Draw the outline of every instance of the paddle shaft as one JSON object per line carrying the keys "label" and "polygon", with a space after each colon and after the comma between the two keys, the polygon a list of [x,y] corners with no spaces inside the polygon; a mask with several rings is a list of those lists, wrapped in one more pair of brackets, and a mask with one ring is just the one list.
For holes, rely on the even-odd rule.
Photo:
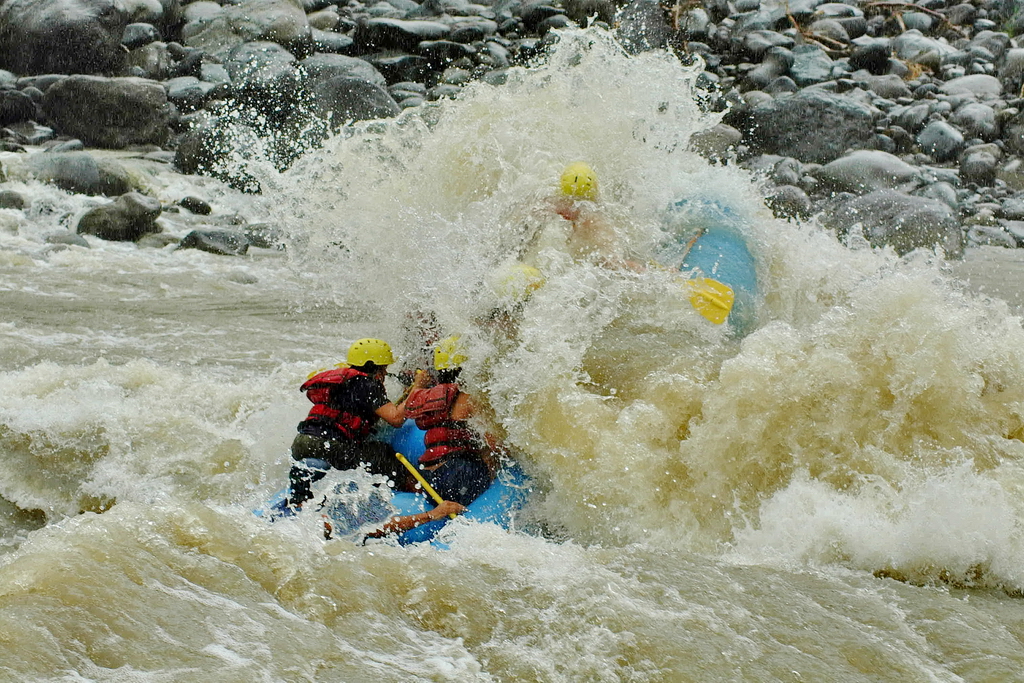
{"label": "paddle shaft", "polygon": [[699,228],[695,235],[690,239],[685,248],[681,258],[680,262],[684,261],[689,254],[698,239],[703,236],[707,229],[703,228]]}
{"label": "paddle shaft", "polygon": [[[443,499],[439,495],[414,466],[408,460],[403,454],[396,452],[395,455],[399,460],[410,472],[428,495],[438,504],[442,503]],[[454,519],[458,516],[453,513],[449,514],[449,519]]]}

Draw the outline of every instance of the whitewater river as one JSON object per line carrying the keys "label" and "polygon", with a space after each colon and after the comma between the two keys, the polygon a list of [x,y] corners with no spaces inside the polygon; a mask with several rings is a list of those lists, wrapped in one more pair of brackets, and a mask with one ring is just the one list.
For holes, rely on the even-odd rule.
{"label": "whitewater river", "polygon": [[[288,234],[285,251],[253,249],[244,259],[90,240],[91,248],[54,249],[42,240],[94,203],[28,181],[14,184],[34,202],[28,212],[0,210],[0,681],[693,681],[1024,681],[1024,333],[1019,316],[1024,270],[1018,252],[982,250],[956,266],[844,246],[815,226],[778,222],[760,205],[756,180],[734,167],[711,166],[684,149],[690,133],[712,125],[691,100],[692,73],[661,54],[628,59],[598,33],[567,33],[550,65],[516,72],[504,87],[477,86],[457,100],[334,139],[283,175],[252,164],[266,193],[245,197],[208,180],[153,176],[153,191],[168,203],[190,193],[208,198],[217,214],[275,223]],[[516,531],[453,523],[449,550],[324,540],[314,514],[270,525],[250,512],[284,484],[294,428],[309,407],[298,388],[309,372],[339,361],[351,340],[380,335],[408,357],[417,337],[407,328],[416,311],[428,310],[469,345],[466,385],[487,404],[486,426],[503,434],[535,484]],[[742,220],[757,259],[762,295],[753,332],[735,339],[697,315],[668,273],[613,271],[550,250],[546,283],[525,306],[516,336],[505,337],[478,325],[493,303],[489,277],[510,256],[531,208],[551,190],[564,163],[588,160],[600,174],[606,209],[633,254],[646,259],[666,235],[659,211],[676,198],[699,198],[730,207]],[[195,220],[167,213],[165,230],[183,236]]]}

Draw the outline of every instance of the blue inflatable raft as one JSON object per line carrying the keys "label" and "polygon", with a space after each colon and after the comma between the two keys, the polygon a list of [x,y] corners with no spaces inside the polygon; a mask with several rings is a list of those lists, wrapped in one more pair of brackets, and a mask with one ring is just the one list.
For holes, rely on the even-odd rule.
{"label": "blue inflatable raft", "polygon": [[[515,514],[525,503],[530,491],[530,481],[517,463],[510,461],[505,463],[491,486],[468,506],[468,511],[459,516],[469,520],[496,524],[505,529],[510,529]],[[388,501],[378,496],[371,496],[362,502],[362,507],[354,510],[343,506],[326,506],[323,512],[337,529],[359,528],[365,523],[382,522],[391,514],[389,505],[394,507],[398,516],[420,513],[433,508],[433,502],[423,493],[395,492]],[[417,428],[413,420],[407,420],[405,424],[394,432],[390,440],[393,447],[415,466],[424,451],[423,431]],[[399,535],[398,540],[401,545],[431,541],[435,547],[447,547],[435,538],[450,520],[444,519],[423,524]],[[296,515],[286,504],[287,488],[275,494],[263,509],[254,510],[255,515],[272,519]]]}
{"label": "blue inflatable raft", "polygon": [[[460,516],[471,521],[494,523],[506,529],[510,528],[515,512],[525,504],[530,490],[529,481],[519,465],[513,461],[507,461],[491,486],[468,506],[468,511]],[[417,428],[412,420],[408,420],[395,434],[391,440],[393,447],[415,465],[424,451],[423,431]],[[433,503],[424,494],[399,492],[394,494],[391,502],[398,510],[399,515],[415,514],[433,508]],[[402,545],[432,540],[449,520],[438,520],[414,528],[400,535],[399,541]]]}
{"label": "blue inflatable raft", "polygon": [[731,287],[736,297],[728,316],[728,323],[735,334],[741,336],[750,332],[756,321],[756,308],[758,293],[756,262],[750,251],[744,229],[747,221],[735,211],[716,202],[683,199],[671,204],[663,220],[670,237],[668,243],[659,253],[659,262],[678,268],[687,278],[698,277],[710,278]]}

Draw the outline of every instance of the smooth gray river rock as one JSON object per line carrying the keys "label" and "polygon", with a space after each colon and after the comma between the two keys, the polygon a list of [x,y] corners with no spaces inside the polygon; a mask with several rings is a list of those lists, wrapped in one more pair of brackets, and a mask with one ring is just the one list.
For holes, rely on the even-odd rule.
{"label": "smooth gray river rock", "polygon": [[242,256],[246,254],[250,245],[249,241],[244,235],[233,231],[223,230],[194,230],[184,237],[176,248],[181,249],[196,249],[210,253],[228,256]]}
{"label": "smooth gray river rock", "polygon": [[858,228],[873,246],[891,246],[901,255],[918,248],[942,248],[950,257],[958,257],[964,252],[964,236],[956,216],[952,209],[944,203],[928,198],[908,195],[892,190],[881,190],[841,202],[822,216],[826,225],[843,233]]}
{"label": "smooth gray river rock", "polygon": [[826,163],[839,157],[848,149],[862,147],[872,138],[874,115],[869,108],[848,98],[814,89],[806,89],[794,94],[765,102],[751,108],[744,132],[752,151],[790,156],[806,162]]}
{"label": "smooth gray river rock", "polygon": [[0,66],[22,75],[57,73],[73,74],[116,73],[123,69],[125,52],[121,44],[122,34],[130,19],[119,3],[112,0],[8,0],[0,5]]}
{"label": "smooth gray river rock", "polygon": [[298,0],[245,0],[237,4],[226,5],[218,12],[212,8],[203,19],[195,22],[198,26],[187,34],[185,45],[199,49],[220,59],[226,59],[236,47],[244,43],[265,41],[276,43],[288,49],[299,49],[311,41],[310,27],[304,10]]}
{"label": "smooth gray river rock", "polygon": [[28,158],[25,165],[27,172],[34,178],[71,192],[88,195],[118,196],[132,190],[133,186],[131,178],[127,170],[118,162],[108,159],[98,160],[86,152],[35,154]]}
{"label": "smooth gray river rock", "polygon": [[62,134],[76,137],[89,145],[113,149],[142,144],[163,144],[170,136],[169,125],[173,111],[167,99],[166,89],[158,82],[139,78],[109,78],[94,76],[75,75],[54,83],[45,93],[41,108]]}
{"label": "smooth gray river rock", "polygon": [[135,241],[144,235],[161,231],[155,222],[162,210],[159,200],[136,192],[132,192],[120,196],[111,203],[95,207],[84,214],[78,221],[76,232],[80,234],[88,234],[112,241]]}
{"label": "smooth gray river rock", "polygon": [[964,135],[951,125],[941,120],[936,120],[928,124],[917,137],[918,144],[925,153],[930,155],[937,161],[941,162],[948,161],[956,157],[964,147]]}
{"label": "smooth gray river rock", "polygon": [[884,189],[894,189],[916,182],[921,176],[920,169],[903,161],[899,157],[882,151],[872,150],[858,150],[822,166],[814,176],[823,183],[823,187],[840,192],[850,192],[856,194],[865,194]]}

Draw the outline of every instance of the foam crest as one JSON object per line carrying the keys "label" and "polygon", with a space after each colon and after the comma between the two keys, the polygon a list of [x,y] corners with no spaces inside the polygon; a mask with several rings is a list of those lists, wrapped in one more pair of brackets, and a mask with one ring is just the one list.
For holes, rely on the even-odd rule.
{"label": "foam crest", "polygon": [[996,588],[1019,592],[1024,583],[1020,565],[1023,549],[1020,542],[1021,516],[1024,512],[1018,494],[1022,480],[1018,467],[979,473],[971,464],[962,463],[940,471],[910,472],[896,486],[880,477],[867,476],[856,486],[841,492],[803,473],[761,507],[759,527],[740,530],[731,558],[746,563],[782,562],[786,566],[840,564],[915,583],[949,582],[961,586]]}
{"label": "foam crest", "polygon": [[187,499],[230,499],[238,496],[284,449],[285,428],[294,424],[297,414],[271,433],[261,432],[260,418],[273,411],[279,381],[270,376],[229,384],[201,373],[177,372],[148,361],[133,361],[117,367],[102,359],[88,366],[72,367],[45,363],[1,375],[0,434],[8,475],[0,495],[24,510],[38,510],[55,519],[84,510],[105,511],[114,501],[133,500],[157,501],[172,495],[183,495]]}

